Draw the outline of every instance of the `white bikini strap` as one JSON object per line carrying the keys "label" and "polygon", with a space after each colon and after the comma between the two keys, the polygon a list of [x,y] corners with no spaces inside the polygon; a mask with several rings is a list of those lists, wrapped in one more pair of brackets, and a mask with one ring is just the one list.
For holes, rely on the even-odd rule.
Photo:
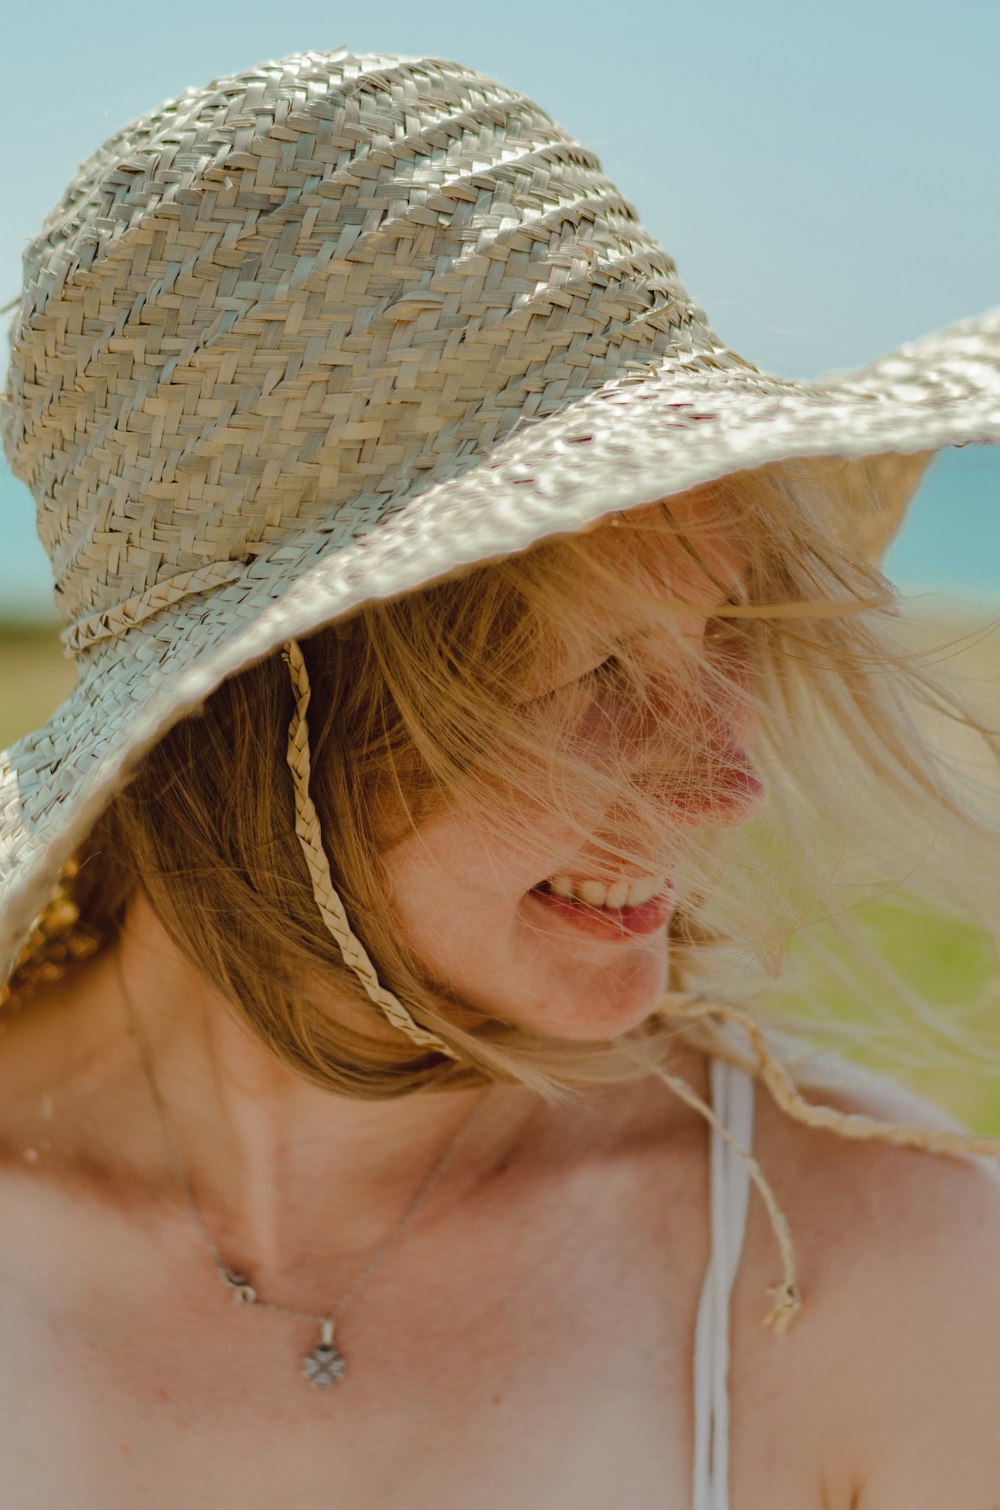
{"label": "white bikini strap", "polygon": [[[749,1198],[749,1178],[745,1165],[713,1127],[710,1140],[710,1201],[711,1253],[696,1319],[694,1377],[695,1428],[693,1510],[728,1510],[729,1368],[729,1319],[731,1295],[743,1247]],[[721,1122],[745,1151],[751,1152],[754,1108],[754,1080],[747,1072],[714,1058],[710,1067],[712,1107]]]}

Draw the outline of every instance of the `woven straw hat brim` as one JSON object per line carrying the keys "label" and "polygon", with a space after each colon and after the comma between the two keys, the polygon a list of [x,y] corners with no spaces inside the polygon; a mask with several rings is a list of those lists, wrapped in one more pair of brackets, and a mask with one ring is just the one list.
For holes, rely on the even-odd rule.
{"label": "woven straw hat brim", "polygon": [[[810,383],[785,381],[747,368],[713,369],[662,361],[657,368],[616,380],[547,418],[522,426],[465,472],[394,504],[363,534],[338,512],[262,551],[234,580],[156,610],[124,632],[96,641],[82,658],[78,687],[49,721],[0,756],[0,979],[6,979],[32,923],[50,896],[60,870],[108,803],[129,769],[172,724],[196,709],[222,680],[292,638],[345,616],[369,601],[401,595],[475,564],[513,554],[553,535],[576,532],[602,518],[741,470],[796,457],[884,458],[931,453],[947,445],[1000,442],[1000,314],[1000,308],[899,349],[859,370]],[[852,505],[850,488],[831,494],[831,528],[876,559],[903,514],[908,484],[886,489],[881,518]]]}

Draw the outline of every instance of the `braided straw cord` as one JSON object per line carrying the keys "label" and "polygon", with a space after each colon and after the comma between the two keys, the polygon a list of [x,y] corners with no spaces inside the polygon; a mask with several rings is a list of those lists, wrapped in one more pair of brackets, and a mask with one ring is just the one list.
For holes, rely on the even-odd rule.
{"label": "braided straw cord", "polygon": [[849,1139],[882,1141],[891,1145],[956,1157],[964,1155],[981,1156],[1000,1162],[1000,1139],[904,1123],[888,1123],[861,1113],[840,1113],[833,1108],[806,1102],[795,1086],[787,1069],[768,1047],[763,1030],[750,1013],[729,1003],[705,1003],[702,1010],[728,1016],[743,1028],[752,1046],[761,1078],[779,1106],[802,1123],[813,1128],[835,1132]]}
{"label": "braided straw cord", "polygon": [[770,1184],[756,1159],[742,1147],[717,1117],[710,1105],[701,1098],[683,1078],[674,1075],[661,1066],[654,1066],[652,1072],[683,1101],[704,1116],[724,1141],[741,1159],[751,1180],[763,1199],[782,1258],[783,1276],[781,1281],[767,1290],[773,1301],[771,1309],[763,1319],[763,1324],[774,1328],[776,1335],[783,1335],[802,1306],[795,1270],[794,1247],[787,1219],[777,1202]]}
{"label": "braided straw cord", "polygon": [[[702,1116],[742,1161],[752,1182],[763,1200],[782,1258],[783,1278],[779,1283],[768,1288],[766,1293],[772,1297],[772,1307],[763,1319],[764,1325],[773,1327],[776,1335],[783,1335],[801,1308],[801,1295],[797,1281],[793,1243],[788,1222],[759,1163],[750,1152],[743,1148],[718,1118],[710,1104],[700,1097],[686,1080],[636,1054],[634,1059],[644,1065],[685,1103]],[[684,1009],[686,1015],[696,1016],[725,1015],[725,1005],[696,1004],[701,1010]],[[673,1006],[664,1015],[673,1016]]]}
{"label": "braided straw cord", "polygon": [[296,703],[289,729],[287,760],[292,773],[295,793],[295,826],[309,872],[316,902],[326,927],[340,948],[345,962],[361,980],[369,997],[392,1025],[421,1047],[436,1050],[456,1060],[458,1054],[431,1032],[420,1027],[394,995],[381,986],[375,969],[363,946],[352,931],[342,902],[334,886],[323,843],[319,818],[309,792],[311,766],[306,715],[311,695],[311,687],[303,654],[297,641],[290,640],[283,646],[282,657],[288,667]]}
{"label": "braided straw cord", "polygon": [[[746,1034],[755,1062],[752,1072],[766,1086],[778,1107],[800,1124],[855,1140],[870,1140],[947,1156],[979,1155],[1000,1162],[1000,1139],[911,1124],[885,1122],[862,1113],[848,1113],[804,1100],[788,1070],[770,1048],[764,1032],[751,1013],[727,1001],[694,999],[686,1001],[674,999],[661,1010],[665,1016],[695,1024],[700,1019],[711,1028],[717,1045],[716,1018],[735,1023]],[[700,1113],[742,1160],[750,1178],[763,1199],[782,1259],[783,1280],[766,1291],[774,1301],[762,1323],[782,1336],[802,1306],[801,1293],[797,1282],[794,1249],[787,1220],[756,1159],[739,1145],[710,1108],[685,1080],[668,1072],[663,1066],[649,1063],[647,1068],[691,1107]]]}

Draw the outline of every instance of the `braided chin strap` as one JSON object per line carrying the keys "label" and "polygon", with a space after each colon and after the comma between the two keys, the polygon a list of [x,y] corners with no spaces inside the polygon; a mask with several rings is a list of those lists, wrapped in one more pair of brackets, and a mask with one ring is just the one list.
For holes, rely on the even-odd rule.
{"label": "braided chin strap", "polygon": [[311,768],[306,715],[311,695],[309,676],[299,643],[293,639],[284,644],[282,655],[288,669],[297,702],[288,731],[287,760],[292,773],[295,797],[295,826],[310,875],[314,896],[325,926],[340,948],[345,962],[361,980],[369,997],[393,1026],[422,1048],[434,1049],[453,1059],[458,1059],[457,1053],[431,1032],[420,1028],[397,998],[381,986],[374,967],[363,946],[351,929],[344,906],[334,886],[323,843],[319,818],[309,791]]}

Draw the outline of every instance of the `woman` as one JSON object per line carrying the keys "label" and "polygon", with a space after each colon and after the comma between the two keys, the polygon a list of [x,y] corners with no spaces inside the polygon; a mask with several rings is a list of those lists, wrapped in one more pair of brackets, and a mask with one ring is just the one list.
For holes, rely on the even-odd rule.
{"label": "woman", "polygon": [[0,940],[9,979],[0,1066],[4,1221],[2,1478],[8,1506],[596,1506],[758,1506],[980,1509],[1000,1487],[993,1419],[1000,1313],[993,1263],[1000,1232],[995,1152],[923,1103],[765,1031],[766,990],[792,930],[857,889],[919,873],[966,909],[996,918],[996,816],[947,766],[913,711],[927,705],[972,722],[944,676],[894,634],[894,594],[876,565],[926,458],[943,444],[998,440],[999,322],[985,317],[825,386],[770,378],[725,349],[591,155],[526,99],[455,64],[339,52],[303,54],[191,91],[123,130],[87,162],[28,250],[4,413],[6,454],[35,493],[79,686],[48,726],[8,751],[3,769]]}

